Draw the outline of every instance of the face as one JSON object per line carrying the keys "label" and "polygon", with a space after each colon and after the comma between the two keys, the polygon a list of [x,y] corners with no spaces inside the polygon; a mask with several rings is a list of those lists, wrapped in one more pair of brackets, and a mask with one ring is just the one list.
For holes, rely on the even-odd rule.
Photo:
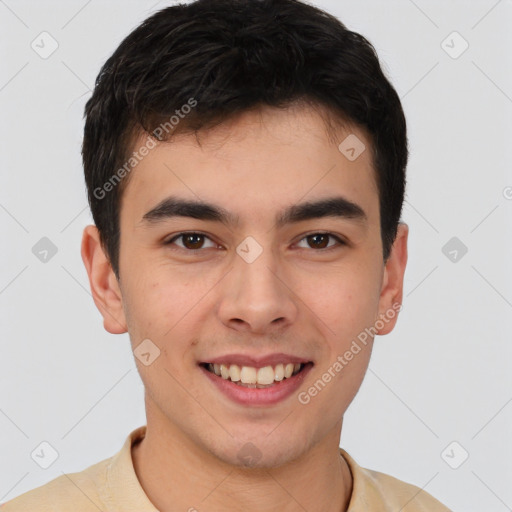
{"label": "face", "polygon": [[[145,388],[148,420],[186,440],[193,446],[229,464],[240,465],[246,454],[260,467],[270,467],[297,458],[337,430],[346,410],[360,386],[369,361],[376,324],[380,335],[391,331],[397,318],[396,303],[400,302],[406,255],[407,228],[403,224],[387,265],[382,258],[378,192],[367,137],[358,127],[340,129],[337,143],[330,141],[319,113],[299,107],[285,111],[270,109],[247,113],[200,136],[200,146],[195,135],[177,135],[168,143],[160,143],[137,165],[124,192],[120,216],[120,287],[110,272],[94,296],[109,332],[129,332],[133,351],[150,355],[135,359]],[[347,158],[337,147],[351,133],[367,147],[355,160]],[[241,374],[243,380],[275,383],[264,389],[235,385]],[[281,375],[290,363],[301,364],[299,373],[284,379]],[[211,362],[226,364],[221,370],[228,381],[205,368]],[[88,273],[94,275],[95,264],[89,261]]]}

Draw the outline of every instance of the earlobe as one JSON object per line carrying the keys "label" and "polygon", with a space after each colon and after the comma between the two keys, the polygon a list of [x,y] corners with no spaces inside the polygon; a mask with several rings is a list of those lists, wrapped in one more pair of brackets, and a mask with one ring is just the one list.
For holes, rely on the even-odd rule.
{"label": "earlobe", "polygon": [[113,334],[121,334],[127,332],[126,322],[123,308],[121,292],[115,275],[112,269],[110,262],[105,253],[101,244],[100,237],[97,227],[93,225],[85,226],[82,238],[81,251],[81,255],[88,274],[91,291],[94,301],[103,318],[104,329]]}
{"label": "earlobe", "polygon": [[378,328],[376,334],[383,335],[388,334],[394,327],[401,307],[403,296],[403,284],[408,255],[407,246],[409,228],[407,224],[401,222],[398,226],[397,233],[394,243],[384,269],[384,273],[379,305],[379,320],[376,324]]}

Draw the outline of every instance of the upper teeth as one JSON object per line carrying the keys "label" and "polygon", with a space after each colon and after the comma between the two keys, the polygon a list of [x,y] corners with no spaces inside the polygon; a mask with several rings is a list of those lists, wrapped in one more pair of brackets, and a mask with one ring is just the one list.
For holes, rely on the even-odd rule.
{"label": "upper teeth", "polygon": [[302,365],[298,363],[279,364],[274,367],[270,366],[259,368],[244,366],[241,367],[235,364],[230,365],[222,364],[213,364],[209,363],[208,368],[216,374],[226,380],[229,379],[234,382],[240,381],[245,384],[259,384],[266,385],[271,384],[275,381],[280,381],[291,376],[299,371]]}

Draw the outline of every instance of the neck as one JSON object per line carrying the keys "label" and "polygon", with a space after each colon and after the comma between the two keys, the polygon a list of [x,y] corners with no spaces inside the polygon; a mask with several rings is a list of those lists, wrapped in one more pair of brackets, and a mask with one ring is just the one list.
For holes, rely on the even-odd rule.
{"label": "neck", "polygon": [[167,423],[163,429],[160,423],[152,424],[148,421],[145,439],[132,447],[132,456],[135,472],[142,487],[149,499],[160,512],[170,512],[176,510],[198,511],[207,509],[211,512],[232,511],[257,512],[264,510],[271,512],[290,512],[302,509],[312,512],[343,512],[347,510],[352,491],[352,477],[349,467],[339,451],[342,420],[319,442],[297,459],[273,468],[248,468],[226,464],[209,451],[203,450],[174,425]]}

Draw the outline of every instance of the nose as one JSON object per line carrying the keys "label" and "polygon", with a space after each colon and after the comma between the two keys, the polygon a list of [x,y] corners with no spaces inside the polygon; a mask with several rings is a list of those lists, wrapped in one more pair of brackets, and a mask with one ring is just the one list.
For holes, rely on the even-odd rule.
{"label": "nose", "polygon": [[238,331],[262,334],[272,334],[290,325],[295,321],[298,311],[291,285],[278,269],[277,258],[270,249],[265,249],[254,261],[250,262],[236,254],[234,258],[233,267],[223,281],[222,295],[219,306],[217,311],[221,321],[227,326]]}

